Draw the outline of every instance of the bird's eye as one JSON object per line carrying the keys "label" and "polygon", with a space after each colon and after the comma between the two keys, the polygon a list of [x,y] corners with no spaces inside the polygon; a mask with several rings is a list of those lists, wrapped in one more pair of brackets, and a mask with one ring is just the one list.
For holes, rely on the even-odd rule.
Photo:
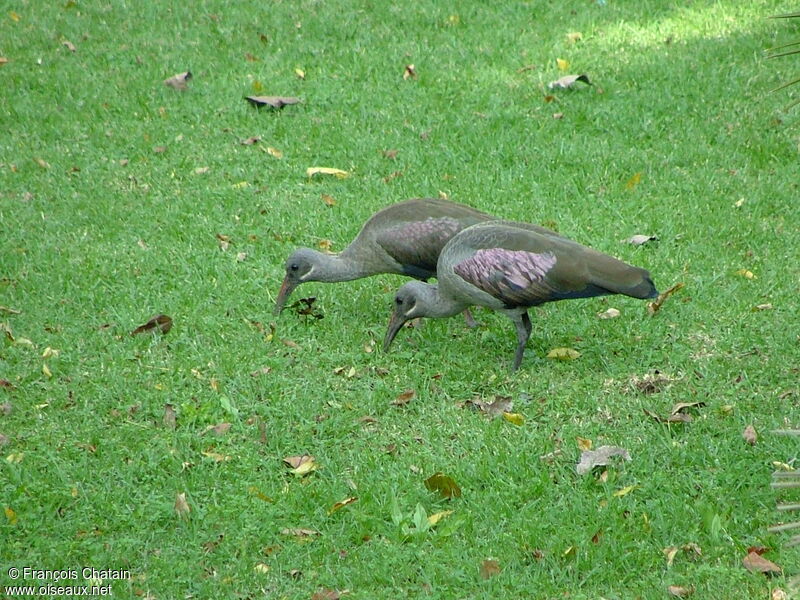
{"label": "bird's eye", "polygon": [[404,303],[403,302],[402,298],[398,297],[395,298],[395,303],[399,306],[400,306]]}
{"label": "bird's eye", "polygon": [[299,267],[297,264],[291,264],[289,268],[290,268],[290,270],[294,272],[298,271]]}

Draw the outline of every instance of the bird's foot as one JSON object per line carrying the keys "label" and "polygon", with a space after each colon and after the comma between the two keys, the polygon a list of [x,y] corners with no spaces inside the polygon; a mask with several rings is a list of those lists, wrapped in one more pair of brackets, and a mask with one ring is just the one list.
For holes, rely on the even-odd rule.
{"label": "bird's foot", "polygon": [[466,324],[470,328],[475,328],[481,325],[479,322],[475,320],[470,310],[466,308],[463,312]]}

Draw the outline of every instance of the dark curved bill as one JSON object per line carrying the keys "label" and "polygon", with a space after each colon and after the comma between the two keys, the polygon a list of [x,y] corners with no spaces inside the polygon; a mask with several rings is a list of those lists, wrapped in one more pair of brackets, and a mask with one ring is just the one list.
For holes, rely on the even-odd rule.
{"label": "dark curved bill", "polygon": [[398,312],[393,312],[393,313],[389,322],[383,345],[383,350],[387,352],[396,335],[403,326],[407,320],[403,314]]}
{"label": "dark curved bill", "polygon": [[287,275],[284,279],[278,294],[274,311],[274,315],[278,315],[282,311],[289,297],[299,283],[294,281]]}

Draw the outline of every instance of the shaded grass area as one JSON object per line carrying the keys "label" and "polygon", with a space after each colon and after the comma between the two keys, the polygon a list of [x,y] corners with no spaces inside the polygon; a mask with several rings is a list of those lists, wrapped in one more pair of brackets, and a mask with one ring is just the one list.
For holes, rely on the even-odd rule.
{"label": "shaded grass area", "polygon": [[[764,530],[778,519],[768,474],[796,455],[796,444],[768,432],[797,425],[798,313],[797,116],[779,112],[787,97],[764,92],[791,77],[792,61],[763,63],[762,50],[796,36],[796,25],[762,18],[792,8],[784,3],[697,2],[669,7],[650,2],[478,3],[277,2],[239,8],[215,1],[170,8],[122,2],[19,3],[0,14],[0,73],[6,92],[0,95],[0,304],[21,312],[0,314],[19,342],[0,347],[0,376],[14,386],[0,391],[13,410],[0,421],[5,436],[0,491],[4,566],[130,568],[133,579],[113,584],[119,597],[310,597],[318,589],[350,590],[349,597],[665,597],[667,585],[695,586],[697,597],[764,597],[782,582],[746,572],[740,565],[748,547],[763,544],[790,575],[798,555]],[[649,269],[661,289],[681,280],[687,285],[654,319],[632,298],[566,302],[532,311],[535,329],[519,374],[507,374],[515,337],[506,319],[481,310],[477,332],[457,318],[403,331],[390,354],[378,350],[399,277],[385,276],[333,286],[305,285],[295,296],[314,295],[325,319],[270,314],[286,257],[297,245],[344,247],[371,213],[394,201],[441,194],[500,216],[546,224],[582,242]],[[576,436],[627,448],[634,460],[608,469],[608,478],[575,476]],[[488,419],[461,406],[466,399],[510,396],[525,425]],[[547,82],[557,78],[556,57],[596,83],[545,102]],[[690,425],[666,427],[643,416],[685,401],[705,401]],[[452,476],[464,490],[461,498],[445,502],[426,490],[422,480],[439,470]],[[253,93],[300,96],[304,103],[276,112],[253,110],[241,97]],[[176,319],[167,336],[127,336],[132,329],[161,311]],[[283,456],[313,453],[321,468],[303,479],[286,473]],[[427,513],[454,510],[432,530],[403,534],[419,505]],[[658,370],[676,380],[655,394],[642,394],[630,380]],[[195,74],[185,94],[166,88],[161,80],[188,67]],[[307,179],[305,168],[320,165],[349,170],[348,179]],[[549,348],[574,346],[583,356],[567,364],[544,359]],[[681,552],[668,568],[663,548],[698,543],[703,556]],[[636,233],[658,234],[659,242],[637,248],[619,242]],[[501,575],[483,581],[478,568],[489,557],[499,560]],[[192,515],[180,520],[173,509],[177,493],[186,493]],[[751,422],[762,435],[752,448],[740,436]],[[175,430],[161,422],[167,402],[178,412]],[[224,437],[201,432],[222,421],[233,425]],[[417,393],[406,407],[390,405],[407,388]],[[621,318],[602,322],[595,315],[613,305]],[[309,528],[322,534],[301,539],[281,531]],[[359,500],[329,515],[332,504],[353,495]],[[216,234],[229,236],[232,246],[222,252]],[[417,78],[402,79],[406,64],[414,64]],[[238,142],[257,134],[263,141],[251,147]]]}

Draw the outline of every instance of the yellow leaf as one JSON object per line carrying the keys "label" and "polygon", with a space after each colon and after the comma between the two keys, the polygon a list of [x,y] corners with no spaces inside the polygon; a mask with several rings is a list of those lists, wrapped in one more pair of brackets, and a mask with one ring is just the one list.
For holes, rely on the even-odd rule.
{"label": "yellow leaf", "polygon": [[327,206],[334,206],[336,203],[335,199],[331,196],[326,194],[322,194],[321,197],[324,202]]}
{"label": "yellow leaf", "polygon": [[283,156],[283,152],[273,147],[267,147],[267,150],[266,148],[267,153],[276,158],[281,159]]}
{"label": "yellow leaf", "polygon": [[76,487],[72,487],[70,491],[70,493],[73,498],[77,498],[79,494],[79,492],[77,488]]}
{"label": "yellow leaf", "polygon": [[524,417],[522,414],[518,413],[503,412],[503,418],[507,421],[515,425],[520,426],[524,424]]}
{"label": "yellow leaf", "polygon": [[15,453],[9,454],[6,458],[6,462],[10,464],[17,464],[22,461],[24,457],[24,453]]}
{"label": "yellow leaf", "polygon": [[568,41],[574,43],[582,40],[582,33],[580,32],[570,32],[566,34]]}
{"label": "yellow leaf", "polygon": [[42,355],[43,358],[45,359],[53,357],[58,357],[60,351],[47,346]]}
{"label": "yellow leaf", "polygon": [[671,546],[666,548],[661,551],[664,553],[667,563],[667,567],[670,567],[673,563],[675,557],[679,549],[677,546]]}
{"label": "yellow leaf", "polygon": [[578,447],[581,451],[586,451],[591,450],[592,446],[592,440],[580,437],[581,436],[576,436],[576,439]]}
{"label": "yellow leaf", "polygon": [[271,503],[275,501],[270,497],[261,492],[256,486],[251,486],[248,488],[248,492],[263,501]]}
{"label": "yellow leaf", "polygon": [[546,357],[549,358],[565,361],[575,360],[581,356],[580,352],[572,348],[562,347],[550,349]]}
{"label": "yellow leaf", "polygon": [[433,514],[428,517],[428,521],[431,526],[434,526],[440,521],[454,512],[455,511],[449,510],[438,512]]}
{"label": "yellow leaf", "polygon": [[20,15],[18,14],[14,11],[10,11],[9,13],[9,17],[15,22],[19,22],[20,20]]}
{"label": "yellow leaf", "polygon": [[52,373],[46,364],[43,364],[42,368],[42,372],[45,376],[49,378],[52,377]]}
{"label": "yellow leaf", "polygon": [[17,516],[14,510],[9,507],[5,507],[4,510],[5,515],[10,525],[15,525],[17,522]]}
{"label": "yellow leaf", "polygon": [[325,252],[330,252],[332,247],[332,243],[331,241],[326,239],[323,239],[318,242],[318,247]]}
{"label": "yellow leaf", "polygon": [[635,188],[640,182],[642,177],[642,172],[635,172],[626,183],[625,186],[626,189],[631,190]]}
{"label": "yellow leaf", "polygon": [[751,280],[756,278],[756,276],[750,271],[746,269],[740,269],[736,271],[736,275],[738,275],[747,279]]}
{"label": "yellow leaf", "polygon": [[294,456],[288,456],[282,460],[289,466],[292,467],[291,472],[299,476],[305,475],[317,469],[314,456],[310,455],[298,455]]}
{"label": "yellow leaf", "polygon": [[337,511],[345,506],[354,502],[359,499],[356,497],[348,497],[341,501],[335,503],[328,511],[329,515]]}
{"label": "yellow leaf", "polygon": [[294,71],[297,77],[303,80],[305,80],[306,75],[304,71],[305,70],[303,70],[299,68],[295,68]]}
{"label": "yellow leaf", "polygon": [[328,175],[333,175],[340,179],[348,177],[349,173],[343,170],[335,168],[325,167],[310,167],[306,169],[306,173],[308,177],[312,177],[317,174]]}
{"label": "yellow leaf", "polygon": [[257,573],[261,574],[265,574],[269,572],[270,568],[269,566],[264,563],[257,563],[254,567],[254,571]]}
{"label": "yellow leaf", "polygon": [[635,489],[639,487],[638,485],[631,485],[623,488],[617,491],[612,495],[615,497],[622,497],[628,494],[634,490]]}
{"label": "yellow leaf", "polygon": [[202,455],[212,459],[216,462],[223,462],[227,461],[231,459],[231,457],[227,455],[223,455],[212,451],[201,451]]}
{"label": "yellow leaf", "polygon": [[560,71],[565,71],[569,69],[570,65],[569,61],[559,58],[556,59],[557,66]]}
{"label": "yellow leaf", "polygon": [[239,189],[244,188],[249,186],[249,182],[245,181],[242,181],[231,185],[235,189]]}
{"label": "yellow leaf", "polygon": [[219,381],[215,378],[211,377],[209,384],[212,389],[216,392],[219,392]]}
{"label": "yellow leaf", "polygon": [[778,461],[773,461],[772,464],[776,469],[789,472],[796,470],[792,466],[786,463]]}
{"label": "yellow leaf", "polygon": [[252,84],[252,88],[255,93],[259,93],[263,91],[264,89],[263,84],[258,80],[254,80]]}

